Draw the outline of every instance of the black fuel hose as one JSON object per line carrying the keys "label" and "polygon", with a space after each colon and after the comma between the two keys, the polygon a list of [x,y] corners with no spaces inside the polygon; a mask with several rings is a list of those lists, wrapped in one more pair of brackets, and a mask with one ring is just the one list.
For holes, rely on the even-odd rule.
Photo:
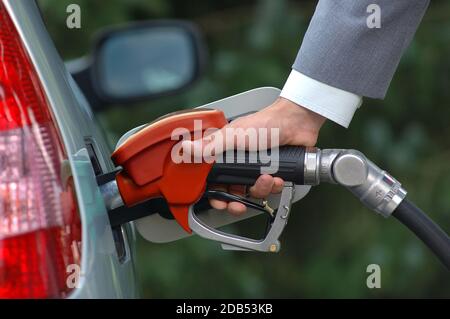
{"label": "black fuel hose", "polygon": [[450,270],[450,237],[435,223],[419,208],[405,198],[391,215],[396,218],[408,228],[432,250],[435,255],[439,258],[446,267]]}

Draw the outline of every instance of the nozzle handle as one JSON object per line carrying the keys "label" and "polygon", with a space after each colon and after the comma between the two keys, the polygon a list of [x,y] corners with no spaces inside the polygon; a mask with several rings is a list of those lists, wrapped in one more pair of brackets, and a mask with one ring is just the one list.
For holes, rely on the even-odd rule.
{"label": "nozzle handle", "polygon": [[262,174],[269,174],[273,176],[282,178],[284,181],[288,181],[298,185],[304,185],[304,171],[305,147],[295,146],[282,146],[277,149],[273,149],[265,151],[253,152],[231,150],[233,151],[227,151],[217,158],[207,178],[207,183],[220,184],[253,185],[257,179]]}

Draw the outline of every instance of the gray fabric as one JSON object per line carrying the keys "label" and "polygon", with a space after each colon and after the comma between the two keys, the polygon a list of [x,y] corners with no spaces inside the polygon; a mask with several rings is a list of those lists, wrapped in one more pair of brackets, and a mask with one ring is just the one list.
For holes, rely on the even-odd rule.
{"label": "gray fabric", "polygon": [[[296,59],[293,68],[301,73],[326,84],[367,97],[378,98],[384,98],[390,82],[397,67],[403,53],[409,44],[429,4],[429,0],[319,0],[314,15],[311,21]],[[381,28],[370,29],[367,25],[367,18],[370,14],[367,10],[368,4],[378,4],[381,9]]]}

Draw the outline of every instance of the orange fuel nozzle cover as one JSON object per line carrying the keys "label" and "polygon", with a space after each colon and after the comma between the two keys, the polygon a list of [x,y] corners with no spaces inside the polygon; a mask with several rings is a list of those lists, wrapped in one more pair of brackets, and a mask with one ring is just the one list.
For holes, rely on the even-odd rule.
{"label": "orange fuel nozzle cover", "polygon": [[208,129],[221,128],[228,123],[222,111],[209,109],[197,109],[169,114],[149,124],[139,131],[128,138],[112,155],[113,162],[118,166],[122,166],[122,171],[115,177],[123,200],[128,207],[155,197],[164,197],[172,213],[177,221],[187,232],[191,232],[188,223],[188,210],[190,206],[199,200],[205,190],[207,176],[213,164],[202,161],[198,163],[191,161],[177,163],[172,160],[172,151],[175,145],[181,141],[173,138],[174,134],[186,138],[186,133],[192,139],[203,136],[203,132]]}

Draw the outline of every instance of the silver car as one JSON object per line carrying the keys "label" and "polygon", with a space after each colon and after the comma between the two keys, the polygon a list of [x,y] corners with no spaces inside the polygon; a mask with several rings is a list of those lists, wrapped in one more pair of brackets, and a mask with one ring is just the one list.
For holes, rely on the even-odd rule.
{"label": "silver car", "polygon": [[[174,21],[141,23],[107,30],[98,37],[92,56],[65,65],[58,54],[42,20],[37,4],[30,0],[0,0],[0,164],[0,298],[132,298],[137,296],[137,292],[133,262],[135,230],[131,223],[111,227],[104,201],[98,185],[103,175],[115,170],[110,158],[111,153],[94,118],[91,107],[100,108],[106,104],[149,99],[183,89],[199,75],[202,64],[202,46],[195,28],[190,24]],[[133,54],[141,43],[148,43],[154,49],[145,56]]]}

